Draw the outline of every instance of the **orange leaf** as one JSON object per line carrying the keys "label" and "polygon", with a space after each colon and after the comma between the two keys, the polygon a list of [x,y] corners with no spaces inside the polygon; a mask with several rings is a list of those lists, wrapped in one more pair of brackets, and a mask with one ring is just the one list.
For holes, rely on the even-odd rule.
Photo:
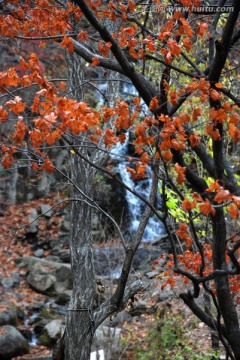
{"label": "orange leaf", "polygon": [[169,151],[162,151],[161,153],[164,160],[167,162],[171,161],[171,160],[173,156],[173,154]]}
{"label": "orange leaf", "polygon": [[205,93],[209,91],[208,90],[210,89],[210,84],[209,82],[204,79],[206,78],[200,78],[199,82],[198,83],[198,88],[201,92]]}
{"label": "orange leaf", "polygon": [[188,53],[191,49],[193,44],[192,41],[188,38],[184,38],[183,41],[183,45],[184,47],[187,51]]}
{"label": "orange leaf", "polygon": [[79,34],[78,33],[77,38],[81,41],[88,41],[88,35],[86,31],[81,30]]}
{"label": "orange leaf", "polygon": [[105,133],[105,137],[104,142],[106,147],[111,147],[111,146],[116,144],[117,140],[113,131],[107,128]]}
{"label": "orange leaf", "polygon": [[10,168],[14,161],[14,160],[11,154],[7,153],[6,153],[3,158],[2,163],[3,168],[7,169]]}
{"label": "orange leaf", "polygon": [[126,170],[130,173],[133,180],[136,180],[137,179],[137,175],[135,170],[129,167],[126,167]]}
{"label": "orange leaf", "polygon": [[218,203],[221,203],[229,199],[230,193],[228,190],[221,189],[214,198],[214,201]]}
{"label": "orange leaf", "polygon": [[53,145],[56,141],[60,139],[62,135],[62,131],[59,129],[57,129],[47,135],[45,139],[45,140],[49,145]]}
{"label": "orange leaf", "polygon": [[8,114],[6,110],[2,108],[4,107],[0,106],[0,123],[2,123],[2,124],[6,122],[7,122],[8,118]]}
{"label": "orange leaf", "polygon": [[66,90],[67,84],[64,82],[62,80],[59,84],[59,88],[63,91]]}
{"label": "orange leaf", "polygon": [[230,214],[231,218],[235,219],[239,217],[239,211],[235,205],[232,204],[227,208]]}
{"label": "orange leaf", "polygon": [[26,103],[21,101],[21,98],[18,96],[17,96],[13,99],[15,100],[11,100],[5,103],[5,105],[6,105],[16,114],[18,114],[24,111],[26,107]]}
{"label": "orange leaf", "polygon": [[138,59],[138,53],[134,50],[135,49],[131,47],[129,50],[129,53],[133,58]]}
{"label": "orange leaf", "polygon": [[146,178],[146,175],[145,170],[146,172],[147,165],[141,162],[138,162],[136,165],[136,173],[138,178],[142,179]]}
{"label": "orange leaf", "polygon": [[221,188],[221,186],[219,184],[219,180],[214,181],[216,182],[211,182],[210,186],[206,189],[206,192],[213,192],[217,190],[220,190]]}
{"label": "orange leaf", "polygon": [[40,169],[40,168],[37,164],[36,162],[32,162],[32,169],[36,171],[39,171]]}
{"label": "orange leaf", "polygon": [[167,42],[167,45],[170,50],[172,55],[179,55],[181,53],[181,49],[180,45],[177,44],[176,40],[169,39]]}
{"label": "orange leaf", "polygon": [[199,145],[200,141],[200,139],[201,139],[199,135],[195,134],[191,134],[189,137],[190,143],[191,143],[191,147],[195,147]]}
{"label": "orange leaf", "polygon": [[16,129],[13,135],[14,140],[19,143],[24,139],[26,133],[27,127],[21,118],[19,121],[18,119],[18,122],[16,126]]}
{"label": "orange leaf", "polygon": [[62,46],[66,48],[68,48],[66,49],[70,52],[74,52],[74,45],[72,39],[69,37],[68,37],[65,35],[62,41],[63,42],[58,43]]}
{"label": "orange leaf", "polygon": [[196,206],[196,202],[194,201],[189,201],[188,199],[184,199],[182,205],[182,209],[188,211],[188,212],[195,208]]}
{"label": "orange leaf", "polygon": [[31,142],[33,146],[34,147],[38,147],[42,144],[44,140],[43,139],[43,135],[41,131],[37,129],[33,129],[35,130],[29,132]]}
{"label": "orange leaf", "polygon": [[197,23],[198,27],[196,31],[196,34],[199,36],[203,37],[208,30],[208,24],[206,23],[201,22],[203,23]]}
{"label": "orange leaf", "polygon": [[108,53],[109,52],[112,45],[111,42],[107,42],[105,43],[99,42],[98,44],[98,48],[99,52],[101,52],[105,58],[107,57]]}
{"label": "orange leaf", "polygon": [[234,203],[240,210],[240,197],[238,196],[233,195],[232,198],[234,202]]}
{"label": "orange leaf", "polygon": [[199,117],[197,116],[201,116],[201,109],[200,108],[196,108],[193,110],[192,119],[193,121],[197,121],[195,120]]}
{"label": "orange leaf", "polygon": [[186,237],[188,229],[188,226],[184,223],[181,222],[179,225],[179,229],[177,231],[177,235],[178,235],[180,239],[184,239]]}
{"label": "orange leaf", "polygon": [[218,93],[215,89],[211,89],[210,92],[210,97],[215,101],[221,100],[222,97],[221,94]]}
{"label": "orange leaf", "polygon": [[42,166],[41,165],[41,170],[51,173],[54,171],[54,166],[52,162],[49,158],[48,156],[47,156]]}
{"label": "orange leaf", "polygon": [[223,88],[223,84],[219,83],[217,83],[216,82],[215,87],[220,89]]}
{"label": "orange leaf", "polygon": [[233,123],[229,123],[229,125],[228,130],[229,134],[235,143],[237,143],[239,141],[240,137],[240,131]]}
{"label": "orange leaf", "polygon": [[131,0],[129,0],[128,3],[128,8],[129,12],[133,12],[135,10],[136,6],[135,2]]}
{"label": "orange leaf", "polygon": [[9,147],[8,147],[4,145],[2,145],[1,149],[4,153],[5,152],[9,151]]}
{"label": "orange leaf", "polygon": [[140,157],[142,163],[143,162],[149,162],[150,161],[150,157],[148,153],[147,152],[143,152]]}
{"label": "orange leaf", "polygon": [[138,42],[135,38],[131,38],[128,42],[128,46],[131,47],[135,47],[136,46]]}
{"label": "orange leaf", "polygon": [[135,28],[133,27],[126,27],[128,28],[124,28],[123,31],[124,32],[131,36],[133,36],[135,32]]}
{"label": "orange leaf", "polygon": [[159,103],[157,97],[153,97],[150,103],[149,108],[149,109],[153,111],[157,109],[159,105]]}
{"label": "orange leaf", "polygon": [[205,200],[204,203],[199,204],[199,208],[200,212],[204,215],[208,215],[209,213],[213,213],[211,214],[215,215],[215,211],[211,204],[208,200]]}
{"label": "orange leaf", "polygon": [[97,57],[93,57],[92,60],[91,66],[98,66],[100,63],[99,58]]}
{"label": "orange leaf", "polygon": [[180,166],[177,162],[174,166],[174,168],[178,175],[177,179],[177,183],[180,185],[184,183],[186,180],[185,174],[186,170],[186,167],[184,167]]}

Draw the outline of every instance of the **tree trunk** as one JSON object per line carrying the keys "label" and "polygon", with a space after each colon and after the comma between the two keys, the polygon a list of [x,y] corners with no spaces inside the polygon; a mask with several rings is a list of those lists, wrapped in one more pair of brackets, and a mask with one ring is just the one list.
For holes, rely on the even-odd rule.
{"label": "tree trunk", "polygon": [[[84,201],[72,203],[72,222],[71,220],[72,234],[70,244],[72,273],[73,277],[73,290],[66,318],[65,345],[65,359],[70,360],[88,360],[90,357],[91,346],[94,333],[93,311],[95,292],[95,278],[93,266],[92,241],[91,234],[91,206]],[[72,164],[72,180],[75,184],[79,184],[86,195],[90,195],[91,193],[94,171],[78,157],[75,155]],[[73,192],[76,198],[82,198],[78,191],[75,188]]]}
{"label": "tree trunk", "polygon": [[[91,346],[94,334],[93,311],[95,292],[95,277],[93,265],[91,226],[91,206],[86,200],[86,196],[91,197],[93,190],[92,186],[95,173],[95,170],[74,153],[71,157],[71,179],[73,187],[72,192],[72,197],[80,200],[72,203],[71,216],[71,236],[70,243],[71,261],[73,281],[73,290],[66,318],[66,328],[64,336],[64,354],[66,360],[87,360],[90,358]],[[71,96],[79,101],[83,100],[83,96],[81,84],[83,80],[82,60],[77,56],[77,54],[66,54],[68,69],[69,90],[72,91]],[[85,147],[80,147],[79,152],[87,157],[88,155]],[[83,138],[79,138],[80,146]]]}
{"label": "tree trunk", "polygon": [[[224,322],[226,330],[227,338],[233,352],[236,360],[240,360],[240,332],[238,318],[235,306],[233,300],[229,284],[228,276],[220,276],[216,277],[215,281],[218,303]],[[213,261],[214,269],[225,270],[227,269],[226,256],[226,224],[224,216],[223,210],[217,207],[215,216],[212,216],[213,230]]]}

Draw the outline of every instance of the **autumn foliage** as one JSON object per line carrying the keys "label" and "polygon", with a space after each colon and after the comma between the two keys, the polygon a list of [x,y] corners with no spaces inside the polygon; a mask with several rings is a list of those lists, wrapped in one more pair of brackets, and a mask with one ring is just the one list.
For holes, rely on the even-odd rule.
{"label": "autumn foliage", "polygon": [[[227,328],[231,327],[224,312],[220,277],[224,278],[228,291],[224,293],[229,304],[239,290],[238,282],[240,269],[239,257],[240,253],[239,224],[240,196],[239,167],[236,163],[239,156],[240,120],[237,81],[239,63],[234,46],[240,37],[237,28],[240,6],[237,0],[233,1],[233,12],[219,16],[202,16],[193,10],[202,3],[198,0],[178,0],[179,6],[188,6],[188,12],[160,10],[167,7],[172,2],[155,0],[151,6],[130,0],[126,2],[96,0],[65,2],[64,6],[58,1],[41,0],[37,2],[15,0],[1,4],[1,38],[25,42],[37,42],[40,50],[45,48],[48,41],[54,42],[71,54],[75,53],[82,57],[84,66],[95,70],[99,68],[115,72],[135,86],[137,95],[126,98],[116,98],[114,105],[107,102],[98,108],[86,101],[77,101],[65,89],[65,80],[51,81],[44,72],[40,55],[20,53],[18,65],[0,72],[0,90],[1,94],[0,121],[3,126],[14,118],[14,131],[1,143],[2,167],[8,169],[19,164],[19,156],[25,150],[29,155],[25,163],[34,170],[54,173],[56,165],[47,148],[56,146],[61,139],[77,155],[75,143],[83,135],[89,145],[100,151],[109,151],[118,142],[124,143],[127,131],[131,130],[134,136],[135,155],[127,168],[136,182],[147,176],[147,167],[152,165],[161,185],[163,208],[162,214],[155,212],[166,228],[173,250],[169,264],[167,283],[174,287],[175,277],[180,276],[188,286],[194,286],[194,295],[184,295],[183,300],[193,309],[194,299],[203,288],[209,292]],[[235,342],[226,336],[233,358],[239,359]],[[178,210],[171,210],[167,205],[170,195],[175,197]],[[27,100],[25,95],[30,88],[34,88],[34,96]],[[94,88],[99,85],[93,78]]]}

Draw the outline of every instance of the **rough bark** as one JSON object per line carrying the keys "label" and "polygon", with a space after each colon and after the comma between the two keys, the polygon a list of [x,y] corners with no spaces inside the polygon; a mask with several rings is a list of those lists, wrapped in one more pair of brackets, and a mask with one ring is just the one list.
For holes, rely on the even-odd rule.
{"label": "rough bark", "polygon": [[[236,360],[240,360],[240,348],[239,344],[240,334],[240,330],[238,321],[238,317],[230,289],[229,284],[228,276],[220,276],[215,278],[216,291],[217,295],[218,303],[224,322],[225,327],[228,341],[231,347],[234,354]],[[215,216],[212,216],[213,232],[213,263],[214,269],[227,270],[226,255],[226,224],[223,211],[221,208],[217,208]]]}
{"label": "rough bark", "polygon": [[[71,259],[73,282],[73,290],[66,319],[65,342],[65,358],[69,360],[84,360],[90,358],[91,345],[94,333],[93,315],[93,311],[95,291],[95,278],[93,266],[92,241],[91,238],[91,207],[85,202],[74,202],[72,205],[72,234],[70,242]],[[81,183],[81,188],[85,194],[90,194],[94,171],[80,159],[76,156],[73,160],[72,169],[72,178],[75,183]],[[76,195],[79,197],[77,190],[75,190]]]}
{"label": "rough bark", "polygon": [[[71,180],[74,185],[72,191],[74,197],[82,199],[84,201],[77,201],[72,203],[71,216],[71,234],[70,243],[71,261],[73,281],[73,289],[71,298],[66,317],[66,328],[64,336],[64,351],[65,359],[72,360],[86,360],[90,358],[91,346],[94,333],[93,315],[93,311],[95,292],[95,277],[93,265],[92,243],[91,232],[91,207],[85,200],[84,196],[80,193],[79,188],[85,195],[90,197],[92,193],[92,186],[95,173],[94,169],[76,155],[71,156]],[[69,74],[69,87],[72,96],[79,100],[83,99],[81,83],[83,80],[82,61],[76,54],[66,54]],[[83,147],[78,150],[88,156],[86,148]]]}

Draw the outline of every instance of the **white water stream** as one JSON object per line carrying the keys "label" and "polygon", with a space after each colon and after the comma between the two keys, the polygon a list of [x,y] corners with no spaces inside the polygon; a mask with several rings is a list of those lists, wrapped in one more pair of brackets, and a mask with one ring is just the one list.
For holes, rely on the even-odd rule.
{"label": "white water stream", "polygon": [[[134,181],[132,178],[130,173],[126,170],[126,166],[131,165],[122,157],[128,155],[128,140],[129,142],[128,134],[127,135],[126,140],[123,144],[117,143],[115,147],[112,150],[112,158],[119,162],[117,165],[117,172],[120,174],[122,182],[135,191],[143,197],[148,199],[150,192],[152,181],[151,176],[152,170],[148,165],[147,170],[147,178],[142,180]],[[146,206],[137,196],[133,195],[130,191],[126,191],[126,201],[128,206],[129,218],[130,225],[129,226],[129,231],[132,238],[136,234],[140,221]],[[158,220],[156,216],[152,215],[149,220],[142,239],[142,242],[152,242],[156,240],[164,234],[165,232],[163,224]],[[160,194],[157,202],[159,208],[161,205]]]}

